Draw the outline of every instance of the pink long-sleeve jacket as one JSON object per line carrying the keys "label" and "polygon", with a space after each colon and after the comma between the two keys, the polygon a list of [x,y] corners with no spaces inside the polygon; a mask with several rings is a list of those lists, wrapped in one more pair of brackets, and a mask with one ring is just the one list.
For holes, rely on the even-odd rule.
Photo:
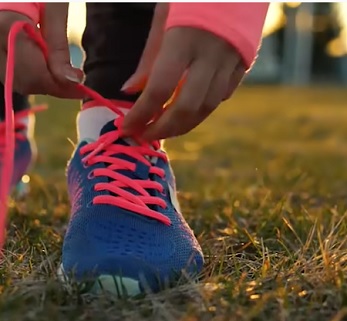
{"label": "pink long-sleeve jacket", "polygon": [[[188,26],[206,30],[215,34],[224,39],[238,51],[246,68],[249,69],[257,55],[261,39],[262,31],[268,7],[268,3],[234,3],[170,3],[170,8],[166,27],[169,28],[181,26]],[[44,7],[44,3],[0,3],[0,10],[9,10],[24,14],[30,18],[37,24],[40,20],[40,15]]]}

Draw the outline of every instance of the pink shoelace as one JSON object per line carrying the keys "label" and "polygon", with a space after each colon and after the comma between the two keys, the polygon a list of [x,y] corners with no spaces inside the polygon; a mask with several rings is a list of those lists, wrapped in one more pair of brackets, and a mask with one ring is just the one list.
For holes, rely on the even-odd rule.
{"label": "pink shoelace", "polygon": [[[148,188],[163,193],[163,187],[160,183],[149,180],[132,179],[115,171],[124,170],[135,171],[137,164],[110,156],[119,153],[127,155],[143,163],[149,167],[149,173],[164,178],[165,174],[164,170],[151,164],[147,157],[158,157],[167,161],[166,155],[158,151],[160,146],[159,142],[146,143],[136,138],[137,146],[125,146],[114,143],[122,136],[120,130],[124,115],[113,103],[91,89],[81,84],[76,84],[77,88],[89,97],[112,110],[119,116],[114,123],[117,129],[104,134],[95,142],[86,145],[80,149],[81,155],[86,155],[83,159],[84,165],[87,167],[100,162],[108,164],[106,168],[95,169],[89,173],[89,178],[100,176],[107,177],[111,179],[108,183],[98,183],[93,186],[96,191],[107,191],[113,194],[96,196],[93,200],[93,204],[110,204],[156,220],[167,225],[171,224],[170,219],[164,215],[151,209],[148,205],[155,205],[165,208],[167,204],[159,197],[151,196],[147,190]],[[3,156],[3,165],[1,173],[0,196],[0,250],[2,250],[5,242],[7,211],[7,198],[10,192],[10,187],[13,171],[13,167],[15,143],[15,126],[12,97],[15,61],[15,45],[16,37],[20,31],[24,30],[31,39],[40,47],[47,59],[47,48],[41,35],[27,22],[15,22],[11,28],[8,38],[8,50],[5,83],[5,148]],[[125,189],[132,189],[140,195],[135,195]]]}
{"label": "pink shoelace", "polygon": [[[25,140],[26,138],[26,134],[25,136],[24,132],[28,126],[23,122],[23,118],[29,115],[30,114],[38,112],[46,109],[46,106],[38,106],[36,107],[35,107],[18,112],[14,115],[14,139],[17,140]],[[0,155],[2,155],[6,149],[5,141],[6,137],[6,122],[0,122]]]}

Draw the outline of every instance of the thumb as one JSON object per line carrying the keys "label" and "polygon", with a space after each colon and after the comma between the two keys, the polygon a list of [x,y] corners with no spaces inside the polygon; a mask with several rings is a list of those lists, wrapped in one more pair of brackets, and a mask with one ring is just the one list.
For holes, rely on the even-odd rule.
{"label": "thumb", "polygon": [[77,68],[73,68],[70,62],[70,56],[67,35],[68,3],[46,3],[41,20],[42,20],[41,31],[47,45],[48,53],[48,66],[52,75],[58,82],[63,83],[73,82],[80,83],[83,78],[83,72]]}

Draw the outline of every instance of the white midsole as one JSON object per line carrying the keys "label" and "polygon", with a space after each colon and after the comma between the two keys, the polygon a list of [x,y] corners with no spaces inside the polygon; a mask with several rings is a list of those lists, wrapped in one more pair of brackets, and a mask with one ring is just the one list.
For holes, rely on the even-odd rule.
{"label": "white midsole", "polygon": [[[138,281],[130,278],[110,275],[100,275],[94,282],[89,291],[91,294],[95,294],[97,295],[105,293],[109,293],[120,296],[135,296],[140,294],[141,292],[140,286]],[[70,281],[65,272],[62,263],[57,272],[58,278],[64,285],[68,285]]]}

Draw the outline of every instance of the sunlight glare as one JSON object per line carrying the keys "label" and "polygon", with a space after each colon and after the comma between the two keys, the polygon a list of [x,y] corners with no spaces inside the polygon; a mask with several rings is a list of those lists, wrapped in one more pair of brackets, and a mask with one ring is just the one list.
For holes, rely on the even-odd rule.
{"label": "sunlight glare", "polygon": [[82,42],[81,41],[82,36],[86,23],[86,7],[85,3],[75,2],[70,2],[69,5],[68,28],[67,27],[69,41],[78,45]]}
{"label": "sunlight glare", "polygon": [[338,2],[340,3],[334,3],[335,15],[337,22],[341,29],[339,34],[338,37],[329,42],[327,46],[327,50],[328,54],[334,57],[340,57],[346,55],[347,55],[347,3],[343,2]]}
{"label": "sunlight glare", "polygon": [[23,183],[26,184],[30,182],[30,176],[26,175],[23,175],[21,180],[22,180]]}

